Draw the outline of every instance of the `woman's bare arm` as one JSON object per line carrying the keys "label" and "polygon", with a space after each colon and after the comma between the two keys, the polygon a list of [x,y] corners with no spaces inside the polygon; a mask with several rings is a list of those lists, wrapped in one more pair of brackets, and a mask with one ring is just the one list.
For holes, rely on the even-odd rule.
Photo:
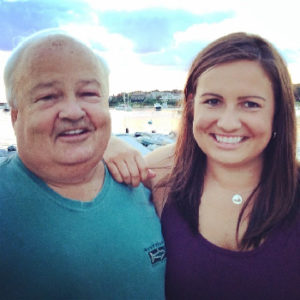
{"label": "woman's bare arm", "polygon": [[120,183],[124,182],[135,187],[139,185],[141,181],[146,182],[147,178],[150,178],[155,175],[148,167],[145,160],[139,151],[134,148],[119,138],[112,136],[109,142],[103,157],[105,161],[110,172],[116,181],[120,182]]}
{"label": "woman's bare arm", "polygon": [[104,159],[113,177],[119,182],[124,182],[133,186],[138,186],[141,181],[142,183],[152,191],[153,202],[160,217],[168,191],[165,185],[160,186],[163,180],[170,174],[173,164],[174,152],[175,146],[172,144],[158,148],[148,154],[144,157],[134,148],[127,143],[116,137],[112,137],[104,154]]}
{"label": "woman's bare arm", "polygon": [[156,149],[150,153],[145,156],[146,164],[149,168],[155,172],[156,176],[151,178],[147,180],[147,186],[151,188],[152,193],[153,201],[157,211],[158,215],[160,216],[169,191],[167,186],[162,183],[166,183],[167,179],[171,172],[173,166],[174,160],[174,155],[175,145],[171,143],[170,145],[164,146]]}

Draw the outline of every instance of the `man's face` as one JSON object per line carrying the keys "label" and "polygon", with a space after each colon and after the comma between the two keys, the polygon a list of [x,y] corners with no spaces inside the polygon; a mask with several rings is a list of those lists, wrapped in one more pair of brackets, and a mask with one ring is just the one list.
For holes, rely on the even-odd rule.
{"label": "man's face", "polygon": [[105,78],[98,60],[85,49],[79,45],[69,41],[63,40],[59,42],[49,41],[28,51],[23,60],[22,67],[18,68],[16,81],[18,109],[12,111],[12,119],[17,139],[18,149],[20,157],[27,167],[42,177],[47,177],[47,171],[56,166],[66,168],[70,166],[86,164],[94,165],[101,160],[110,136],[110,119]]}

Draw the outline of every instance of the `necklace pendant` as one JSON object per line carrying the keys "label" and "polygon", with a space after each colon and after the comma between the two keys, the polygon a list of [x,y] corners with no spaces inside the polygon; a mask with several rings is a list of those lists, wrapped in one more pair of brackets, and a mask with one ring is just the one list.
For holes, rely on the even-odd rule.
{"label": "necklace pendant", "polygon": [[243,200],[241,195],[237,194],[235,194],[234,196],[233,194],[232,201],[234,204],[239,205],[241,204]]}

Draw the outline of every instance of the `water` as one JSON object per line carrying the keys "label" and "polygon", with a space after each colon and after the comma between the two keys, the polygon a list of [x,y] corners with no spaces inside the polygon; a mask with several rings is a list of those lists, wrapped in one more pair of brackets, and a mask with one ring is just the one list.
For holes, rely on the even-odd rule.
{"label": "water", "polygon": [[0,109],[0,149],[2,148],[6,148],[11,145],[15,145],[16,143],[14,132],[11,124],[10,117],[10,112],[7,112],[2,109]]}
{"label": "water", "polygon": [[[154,130],[159,133],[169,134],[172,131],[177,131],[180,115],[178,108],[170,108],[159,111],[155,111],[154,108],[144,108],[140,109],[134,109],[131,111],[122,111],[111,109],[110,110],[112,121],[112,131],[114,134],[119,133],[125,133],[127,127],[130,134],[138,131],[149,132]],[[10,117],[10,113],[0,109],[0,148],[6,148],[11,145],[15,145],[16,141],[13,129],[11,125]]]}
{"label": "water", "polygon": [[[131,111],[122,111],[111,109],[110,110],[112,121],[112,131],[114,134],[119,133],[125,133],[127,127],[130,134],[138,131],[149,132],[154,130],[159,133],[169,134],[172,131],[177,131],[180,115],[178,108],[172,108],[164,109],[160,111],[156,111],[152,108],[143,108],[139,109],[134,109]],[[10,117],[10,113],[0,109],[0,149],[6,148],[11,145],[15,145],[16,141],[13,129],[11,125]],[[298,142],[297,153],[298,158],[300,159],[300,110],[296,109],[297,121],[297,138]]]}
{"label": "water", "polygon": [[159,133],[169,134],[172,131],[177,131],[180,115],[178,108],[172,108],[164,109],[160,111],[155,111],[154,108],[148,108],[144,109],[135,109],[131,111],[120,111],[111,109],[112,123],[112,133],[125,133],[125,129],[128,128],[130,133],[133,133],[137,131],[150,132],[153,130]]}

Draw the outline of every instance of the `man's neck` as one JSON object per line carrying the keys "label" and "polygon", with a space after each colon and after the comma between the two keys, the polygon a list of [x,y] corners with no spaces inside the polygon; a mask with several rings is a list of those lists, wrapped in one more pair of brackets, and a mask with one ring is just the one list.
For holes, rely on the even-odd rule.
{"label": "man's neck", "polygon": [[46,184],[55,191],[62,196],[70,199],[75,200],[86,202],[91,201],[95,198],[101,189],[104,181],[105,171],[104,165],[101,160],[89,173],[79,177],[78,178],[74,177],[68,182],[58,182],[50,180],[51,181],[45,180]]}

